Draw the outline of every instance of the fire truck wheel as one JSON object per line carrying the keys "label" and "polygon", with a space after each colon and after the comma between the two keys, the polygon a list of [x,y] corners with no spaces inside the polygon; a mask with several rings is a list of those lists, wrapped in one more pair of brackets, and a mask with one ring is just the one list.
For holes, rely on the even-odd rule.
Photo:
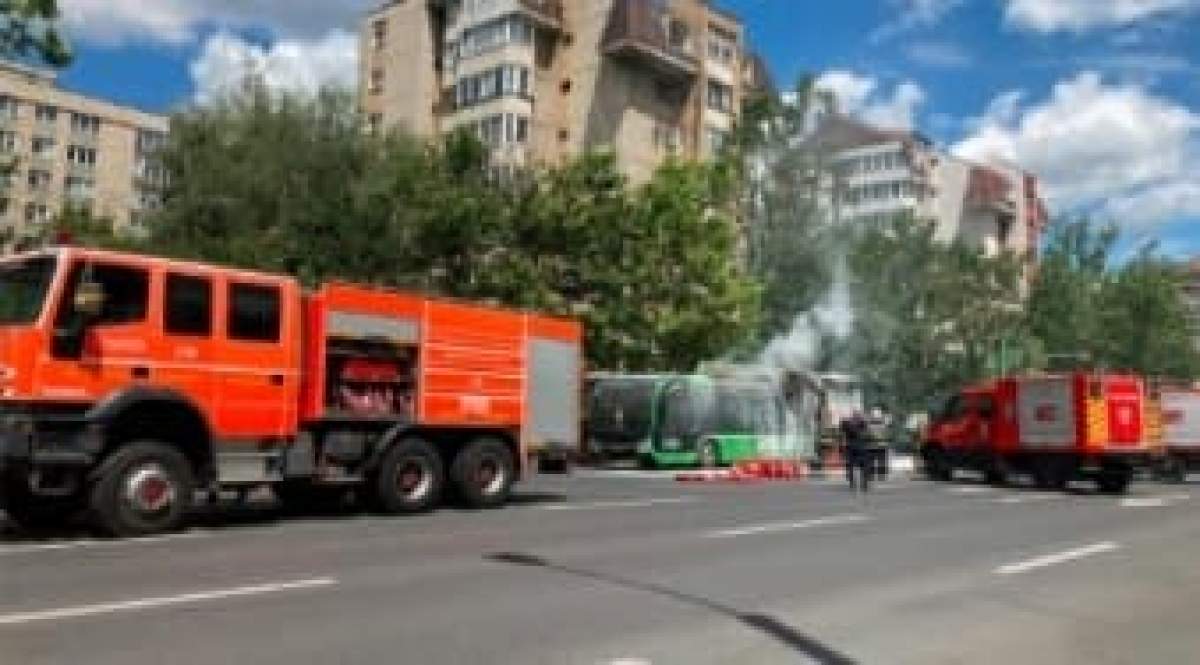
{"label": "fire truck wheel", "polygon": [[943,482],[953,480],[953,470],[948,461],[944,452],[939,448],[928,448],[924,453],[926,473],[931,480]]}
{"label": "fire truck wheel", "polygon": [[985,472],[985,479],[987,483],[996,486],[1005,486],[1008,482],[1010,473],[1007,464],[1001,460],[994,460],[988,467]]}
{"label": "fire truck wheel", "polygon": [[1096,480],[1098,488],[1103,494],[1118,495],[1126,493],[1132,480],[1132,472],[1127,469],[1104,469],[1100,473]]}
{"label": "fire truck wheel", "polygon": [[64,497],[45,497],[35,496],[24,487],[14,482],[12,486],[4,486],[5,495],[2,504],[9,520],[27,532],[55,530],[68,526],[82,511],[83,503],[80,497],[75,495]]}
{"label": "fire truck wheel", "polygon": [[1160,478],[1164,481],[1177,484],[1186,482],[1187,478],[1187,470],[1186,465],[1183,460],[1175,457],[1170,457],[1163,461],[1159,471]]}
{"label": "fire truck wheel", "polygon": [[441,498],[445,476],[443,463],[438,453],[429,442],[419,438],[407,438],[396,443],[384,456],[375,475],[375,504],[384,513],[399,514],[425,512],[436,507]]}
{"label": "fire truck wheel", "polygon": [[702,444],[699,453],[699,463],[702,468],[716,468],[719,464],[719,458],[716,443],[712,441],[707,441]]}
{"label": "fire truck wheel", "polygon": [[1034,462],[1032,472],[1035,485],[1040,489],[1049,490],[1061,490],[1065,489],[1069,481],[1068,475],[1062,464],[1052,459],[1042,459]]}
{"label": "fire truck wheel", "polygon": [[515,466],[512,455],[507,445],[497,439],[486,438],[473,441],[462,449],[456,456],[451,467],[451,478],[458,497],[468,506],[474,508],[494,508],[502,505],[508,500],[515,475]]}
{"label": "fire truck wheel", "polygon": [[138,442],[125,445],[109,456],[98,469],[90,493],[90,507],[94,524],[104,532],[118,537],[147,535],[169,531],[179,527],[190,509],[194,490],[194,483],[189,462],[179,451],[167,445],[155,442]]}

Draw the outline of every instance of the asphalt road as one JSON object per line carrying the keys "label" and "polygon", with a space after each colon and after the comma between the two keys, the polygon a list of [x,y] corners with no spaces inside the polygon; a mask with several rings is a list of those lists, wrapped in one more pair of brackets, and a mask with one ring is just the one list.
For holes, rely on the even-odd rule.
{"label": "asphalt road", "polygon": [[493,512],[444,511],[408,519],[361,516],[285,519],[269,511],[229,512],[183,534],[136,541],[92,541],[67,534],[33,541],[10,532],[0,537],[0,664],[220,664],[657,663],[1187,663],[1200,658],[1200,529],[1198,485],[1137,485],[1125,500],[1082,492],[1061,494],[896,478],[865,499],[853,496],[839,483],[687,484],[635,472],[583,471],[570,478],[546,477],[522,487],[516,506]]}

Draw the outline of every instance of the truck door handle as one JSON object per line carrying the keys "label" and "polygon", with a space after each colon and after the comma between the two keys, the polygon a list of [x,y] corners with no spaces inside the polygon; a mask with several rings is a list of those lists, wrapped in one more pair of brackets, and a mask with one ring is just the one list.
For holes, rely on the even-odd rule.
{"label": "truck door handle", "polygon": [[272,386],[284,386],[284,378],[283,374],[271,374],[269,377],[269,381]]}
{"label": "truck door handle", "polygon": [[142,379],[150,377],[150,368],[143,366],[136,366],[131,369],[130,373],[133,378]]}

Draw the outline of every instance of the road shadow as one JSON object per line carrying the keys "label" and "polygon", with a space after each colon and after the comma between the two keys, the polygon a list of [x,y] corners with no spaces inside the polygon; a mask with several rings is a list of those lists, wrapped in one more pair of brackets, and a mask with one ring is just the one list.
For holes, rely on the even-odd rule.
{"label": "road shadow", "polygon": [[[401,521],[422,515],[387,515],[365,509],[348,500],[340,504],[305,510],[286,508],[277,502],[268,500],[241,502],[223,501],[217,504],[197,504],[192,510],[186,526],[210,529],[234,529],[304,522],[309,523],[317,522],[352,521],[358,519],[369,519],[379,521]],[[24,530],[12,523],[0,509],[0,544],[42,543],[97,537],[96,533],[81,516],[72,520],[66,525],[34,530]],[[567,502],[568,497],[560,492],[513,492],[508,502],[508,506],[532,506]],[[448,501],[436,510],[459,514],[484,512],[488,509],[475,509]]]}
{"label": "road shadow", "polygon": [[771,638],[813,661],[822,665],[855,665],[857,661],[769,615],[741,611],[736,608],[699,596],[683,592],[653,583],[574,567],[553,562],[536,555],[518,552],[500,552],[484,556],[486,560],[499,563],[547,570],[600,582],[623,588],[652,594],[728,617]]}

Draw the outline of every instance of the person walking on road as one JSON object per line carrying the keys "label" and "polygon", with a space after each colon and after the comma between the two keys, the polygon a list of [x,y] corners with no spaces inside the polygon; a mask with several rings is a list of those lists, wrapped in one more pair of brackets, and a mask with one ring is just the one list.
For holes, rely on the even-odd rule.
{"label": "person walking on road", "polygon": [[855,411],[852,415],[841,423],[842,436],[845,450],[845,463],[847,479],[851,489],[865,493],[869,491],[873,464],[868,424],[861,411]]}

